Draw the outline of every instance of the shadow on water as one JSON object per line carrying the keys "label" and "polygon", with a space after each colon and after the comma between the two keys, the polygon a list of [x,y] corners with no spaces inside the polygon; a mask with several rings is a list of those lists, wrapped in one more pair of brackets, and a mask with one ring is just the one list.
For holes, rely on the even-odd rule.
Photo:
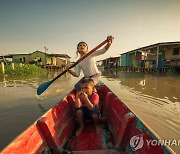
{"label": "shadow on water", "polygon": [[48,111],[48,110],[44,108],[41,104],[38,104],[38,108],[39,107],[41,112],[44,113]]}

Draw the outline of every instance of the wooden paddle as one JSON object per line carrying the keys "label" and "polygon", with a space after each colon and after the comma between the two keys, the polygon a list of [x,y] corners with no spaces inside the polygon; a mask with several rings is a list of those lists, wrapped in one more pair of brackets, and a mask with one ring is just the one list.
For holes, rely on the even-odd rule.
{"label": "wooden paddle", "polygon": [[60,74],[50,81],[44,83],[39,86],[37,90],[37,94],[40,95],[50,86],[53,82],[67,72],[68,72],[68,70],[74,67],[79,63],[85,59],[87,57],[94,52],[99,48],[101,47],[106,43],[107,43],[108,40],[107,39],[101,43],[96,47],[84,55],[80,58],[73,64],[62,72]]}

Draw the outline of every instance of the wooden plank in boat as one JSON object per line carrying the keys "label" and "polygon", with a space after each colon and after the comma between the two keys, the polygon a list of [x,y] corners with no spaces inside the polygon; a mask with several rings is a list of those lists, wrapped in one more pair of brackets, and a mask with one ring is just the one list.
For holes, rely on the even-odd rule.
{"label": "wooden plank in boat", "polygon": [[69,107],[68,101],[65,98],[63,101],[59,103],[59,104],[48,111],[44,116],[40,118],[37,122],[42,132],[43,133],[48,145],[53,152],[61,152],[62,149],[65,143],[71,134],[74,128],[75,122],[72,117],[73,116],[71,111]]}

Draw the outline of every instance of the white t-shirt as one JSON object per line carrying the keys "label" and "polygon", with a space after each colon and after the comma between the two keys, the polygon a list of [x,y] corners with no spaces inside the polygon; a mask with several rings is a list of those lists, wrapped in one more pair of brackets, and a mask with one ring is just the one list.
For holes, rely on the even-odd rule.
{"label": "white t-shirt", "polygon": [[99,73],[98,69],[96,65],[95,57],[105,53],[106,51],[106,49],[104,48],[100,50],[98,50],[94,52],[90,55],[87,57],[77,65],[76,66],[76,71],[75,71],[77,76],[81,75],[80,74],[81,69],[82,70],[85,77],[88,77],[96,74]]}

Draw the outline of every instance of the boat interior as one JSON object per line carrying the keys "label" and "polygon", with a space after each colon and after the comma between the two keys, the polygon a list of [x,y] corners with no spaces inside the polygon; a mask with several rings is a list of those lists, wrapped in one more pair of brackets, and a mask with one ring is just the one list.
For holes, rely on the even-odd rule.
{"label": "boat interior", "polygon": [[134,140],[130,139],[136,135],[136,139],[141,139],[143,136],[143,140],[152,139],[157,139],[155,134],[151,130],[145,126],[139,118],[105,85],[102,84],[97,87],[97,91],[99,95],[100,99],[100,103],[101,113],[100,120],[101,130],[98,135],[92,121],[85,121],[85,127],[79,136],[76,135],[76,131],[79,126],[75,118],[75,91],[72,90],[69,94],[60,101],[57,105],[52,108],[41,117],[24,132],[18,136],[15,140],[2,151],[2,154],[7,154],[12,152],[17,153],[20,151],[28,153],[44,154],[47,153],[61,153],[68,154],[72,153],[79,154],[105,154],[118,153],[118,154],[125,153],[153,153],[155,152],[159,154],[164,153],[170,153],[166,146],[149,146],[145,144],[137,150],[137,145]]}

